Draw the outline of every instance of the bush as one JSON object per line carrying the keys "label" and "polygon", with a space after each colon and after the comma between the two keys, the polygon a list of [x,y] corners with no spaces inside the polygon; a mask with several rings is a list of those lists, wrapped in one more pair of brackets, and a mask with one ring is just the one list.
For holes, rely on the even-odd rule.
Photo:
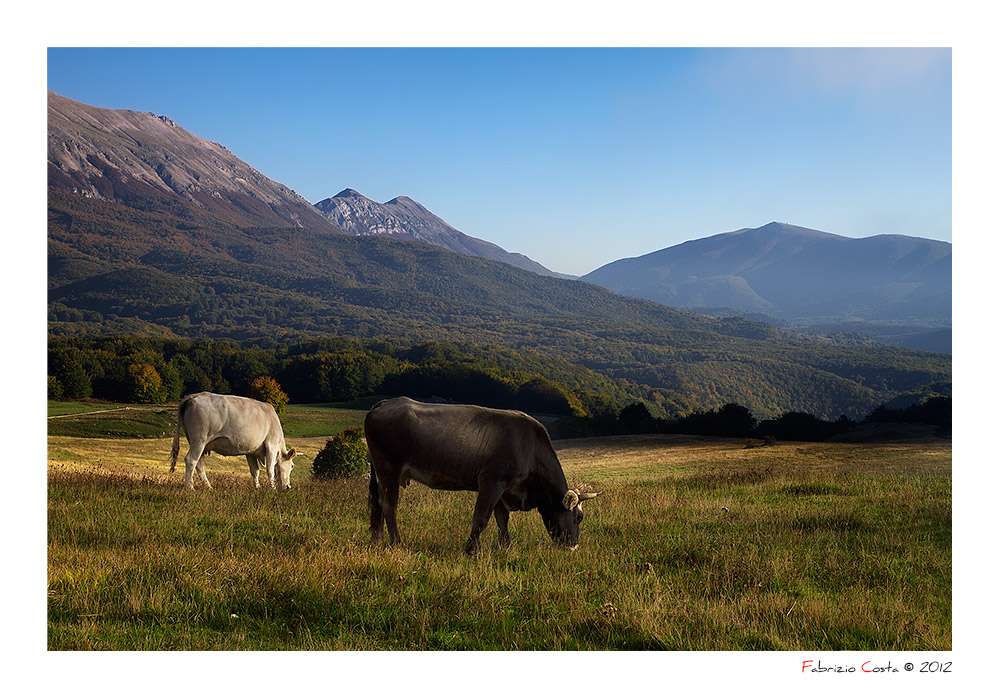
{"label": "bush", "polygon": [[329,439],[324,447],[317,455],[314,460],[311,471],[312,476],[318,478],[344,478],[364,474],[368,469],[368,452],[360,429],[354,428],[345,431]]}

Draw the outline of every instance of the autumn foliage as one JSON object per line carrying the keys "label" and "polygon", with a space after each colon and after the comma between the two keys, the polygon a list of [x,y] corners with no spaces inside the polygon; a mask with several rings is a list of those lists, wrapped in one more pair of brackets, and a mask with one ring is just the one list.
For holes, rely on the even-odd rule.
{"label": "autumn foliage", "polygon": [[288,402],[289,397],[281,388],[277,381],[268,376],[260,376],[251,382],[249,389],[249,397],[271,404],[279,414],[283,413]]}

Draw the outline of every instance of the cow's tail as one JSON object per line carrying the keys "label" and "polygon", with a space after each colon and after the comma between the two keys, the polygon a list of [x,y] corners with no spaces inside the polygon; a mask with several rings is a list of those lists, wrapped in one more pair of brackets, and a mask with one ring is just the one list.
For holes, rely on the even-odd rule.
{"label": "cow's tail", "polygon": [[183,415],[190,401],[190,397],[185,397],[180,401],[177,413],[177,417],[171,451],[170,462],[170,472],[175,472],[176,463],[179,452],[180,442],[180,434]]}
{"label": "cow's tail", "polygon": [[382,532],[384,518],[379,493],[379,486],[373,462],[370,466],[369,495],[368,499],[370,519],[370,531],[373,538],[379,537]]}

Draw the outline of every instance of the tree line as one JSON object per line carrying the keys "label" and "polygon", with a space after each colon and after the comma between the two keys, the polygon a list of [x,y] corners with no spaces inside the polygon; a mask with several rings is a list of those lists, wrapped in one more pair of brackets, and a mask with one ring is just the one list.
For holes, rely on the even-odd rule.
{"label": "tree line", "polygon": [[[410,346],[385,342],[362,343],[354,340],[336,339],[306,342],[283,349],[244,348],[229,340],[184,341],[137,337],[110,337],[106,338],[57,338],[50,340],[48,350],[48,394],[51,399],[93,398],[123,403],[165,403],[179,400],[183,395],[205,391],[228,394],[277,396],[298,403],[348,402],[368,395],[403,394],[426,399],[474,403],[565,416],[585,416],[589,406],[603,406],[610,400],[601,390],[606,378],[576,374],[568,367],[565,376],[576,390],[542,373],[550,366],[542,356],[502,349],[474,351],[454,344],[433,342]],[[510,363],[524,368],[511,369]]]}
{"label": "tree line", "polygon": [[747,407],[732,403],[713,410],[697,411],[672,419],[654,417],[643,402],[629,404],[616,413],[608,412],[597,415],[580,416],[560,421],[553,430],[561,437],[578,436],[602,436],[632,434],[677,434],[761,439],[767,442],[772,440],[793,441],[824,441],[851,431],[864,424],[877,423],[914,423],[934,426],[936,436],[950,437],[952,425],[952,396],[934,396],[904,408],[890,408],[882,404],[859,420],[852,420],[843,415],[834,421],[823,420],[805,412],[789,411],[771,419],[757,420]]}

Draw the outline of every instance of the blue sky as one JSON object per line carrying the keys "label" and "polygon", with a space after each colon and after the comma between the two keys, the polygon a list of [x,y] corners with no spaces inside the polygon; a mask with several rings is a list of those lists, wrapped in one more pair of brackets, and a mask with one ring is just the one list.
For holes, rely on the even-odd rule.
{"label": "blue sky", "polygon": [[47,88],[87,104],[165,114],[198,136],[219,142],[270,178],[287,185],[314,203],[349,186],[380,202],[403,194],[413,197],[460,230],[524,254],[557,271],[581,275],[617,258],[639,255],[694,238],[777,220],[854,237],[892,232],[951,241],[951,49],[864,49],[412,48],[216,48],[48,48]]}

